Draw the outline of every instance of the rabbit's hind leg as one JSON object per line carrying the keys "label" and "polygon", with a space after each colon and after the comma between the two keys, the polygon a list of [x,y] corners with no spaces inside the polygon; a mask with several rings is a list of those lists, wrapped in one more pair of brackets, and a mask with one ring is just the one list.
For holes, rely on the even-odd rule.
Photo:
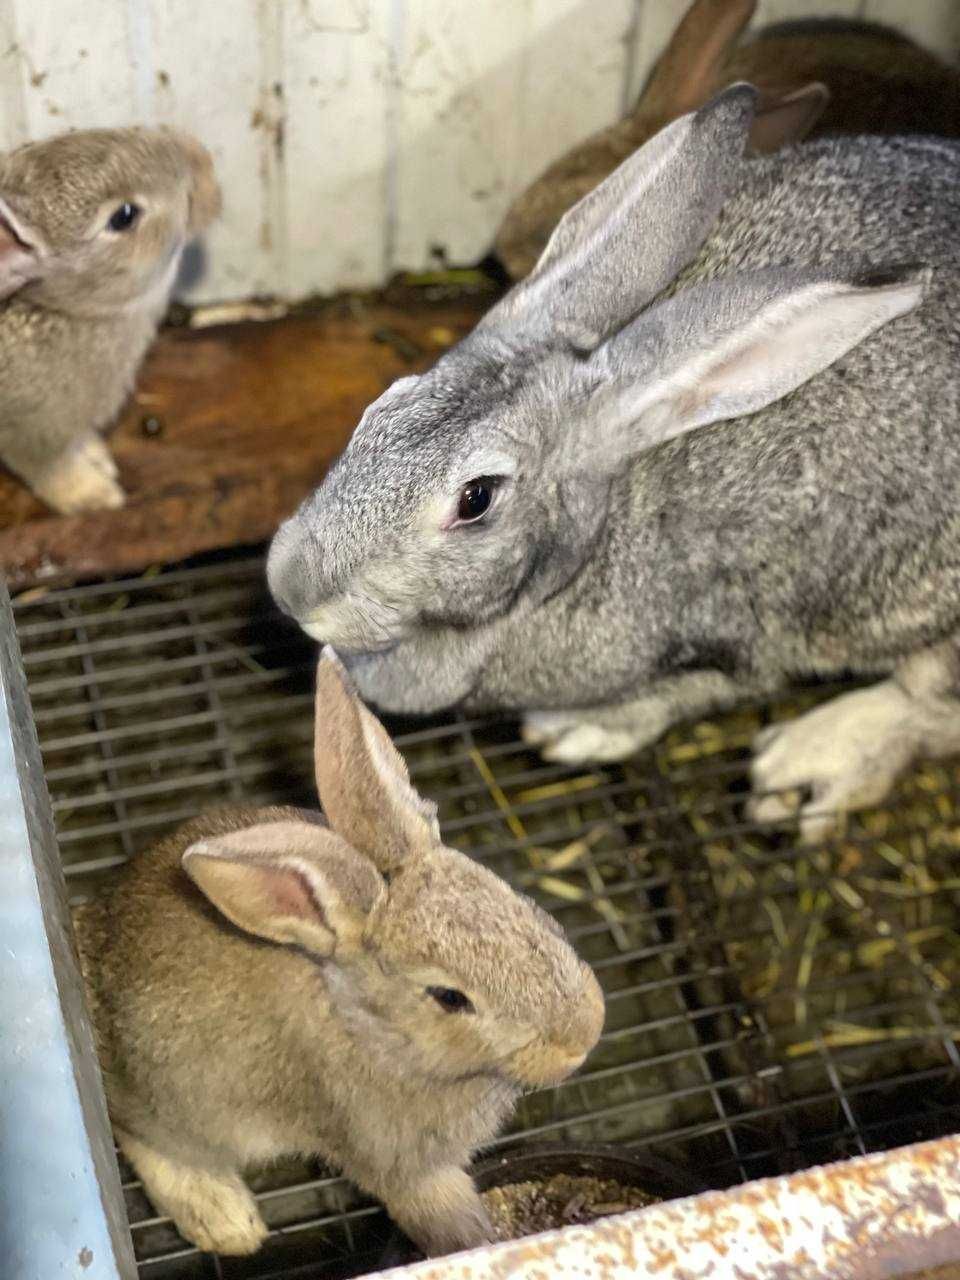
{"label": "rabbit's hind leg", "polygon": [[237,1173],[213,1172],[179,1163],[129,1135],[118,1133],[119,1146],[141,1179],[147,1196],[157,1210],[169,1216],[182,1236],[202,1250],[229,1255],[248,1255],[259,1249],[268,1233],[251,1192]]}
{"label": "rabbit's hind leg", "polygon": [[960,639],[915,654],[898,665],[892,677],[869,688],[845,694],[792,721],[766,728],[755,740],[752,771],[753,797],[748,810],[756,821],[781,822],[798,816],[803,840],[821,841],[843,823],[844,814],[881,803],[903,771],[918,758],[937,758],[960,752]]}

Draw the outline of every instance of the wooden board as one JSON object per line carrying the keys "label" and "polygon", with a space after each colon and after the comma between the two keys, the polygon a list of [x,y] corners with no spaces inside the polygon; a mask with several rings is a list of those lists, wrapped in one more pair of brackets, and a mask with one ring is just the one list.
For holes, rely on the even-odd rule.
{"label": "wooden board", "polygon": [[150,565],[180,560],[205,550],[263,541],[318,483],[330,462],[342,449],[366,405],[399,376],[425,368],[472,327],[490,301],[488,297],[436,303],[341,300],[316,314],[202,330],[167,329],[160,336],[141,373],[138,388],[109,439],[129,499],[124,509],[66,517],[54,516],[13,478],[0,472],[0,568],[13,588],[138,571]]}

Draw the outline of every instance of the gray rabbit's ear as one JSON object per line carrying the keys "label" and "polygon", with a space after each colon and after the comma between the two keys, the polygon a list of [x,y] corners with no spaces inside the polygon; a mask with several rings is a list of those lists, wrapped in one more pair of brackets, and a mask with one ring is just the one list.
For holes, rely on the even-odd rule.
{"label": "gray rabbit's ear", "polygon": [[491,311],[478,328],[482,330],[519,330],[522,341],[538,342],[554,336],[583,352],[593,349],[645,307],[697,253],[733,187],[746,146],[757,94],[752,86],[740,83],[730,86],[701,109],[672,122],[638,150],[562,218],[532,274]]}
{"label": "gray rabbit's ear", "polygon": [[318,666],[316,692],[315,749],[316,781],[320,800],[331,827],[386,874],[398,868],[405,860],[440,841],[435,806],[421,798],[411,784],[406,766],[383,727],[357,696],[346,672],[331,648],[324,648]]}
{"label": "gray rabbit's ear", "polygon": [[183,869],[218,911],[244,932],[279,943],[300,946],[322,957],[358,945],[374,905],[385,891],[384,882],[371,864],[338,836],[321,825],[306,822],[284,821],[260,824],[193,843],[182,855]]}
{"label": "gray rabbit's ear", "polygon": [[912,264],[879,271],[853,271],[842,277],[835,269],[821,268],[804,272],[772,269],[695,286],[648,310],[583,365],[584,375],[601,384],[594,397],[595,412],[585,416],[590,426],[589,440],[571,461],[577,469],[616,468],[643,450],[698,427],[758,412],[818,374],[887,322],[912,310],[922,301],[931,272]]}
{"label": "gray rabbit's ear", "polygon": [[0,193],[0,300],[9,296],[31,281],[39,277],[42,272],[45,247],[39,235],[26,225],[4,197]]}

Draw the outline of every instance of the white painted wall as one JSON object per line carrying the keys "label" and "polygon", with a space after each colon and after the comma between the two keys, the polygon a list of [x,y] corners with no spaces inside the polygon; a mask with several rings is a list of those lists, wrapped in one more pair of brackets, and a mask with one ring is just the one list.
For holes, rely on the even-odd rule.
{"label": "white painted wall", "polygon": [[[483,254],[511,197],[557,154],[623,113],[689,0],[0,0],[0,148],[72,127],[165,121],[193,130],[213,151],[225,192],[225,215],[208,237],[205,273],[187,292],[194,301],[234,299],[264,292],[292,297],[381,282],[398,269],[427,266],[433,246],[442,246],[451,262],[469,263]],[[896,23],[942,53],[960,50],[960,0],[761,0],[759,21],[811,13],[871,16]]]}

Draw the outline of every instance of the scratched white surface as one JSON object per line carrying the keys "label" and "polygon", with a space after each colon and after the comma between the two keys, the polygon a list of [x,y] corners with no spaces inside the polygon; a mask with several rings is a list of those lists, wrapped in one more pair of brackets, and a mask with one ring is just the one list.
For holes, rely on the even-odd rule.
{"label": "scratched white surface", "polygon": [[[623,113],[686,7],[688,0],[0,0],[0,148],[72,127],[167,121],[193,130],[213,151],[225,192],[225,214],[208,238],[202,272],[183,292],[197,302],[269,294],[292,297],[381,282],[397,270],[424,268],[439,250],[452,263],[468,263],[482,256],[511,197],[558,153]],[[759,21],[816,13],[870,16],[896,23],[944,54],[960,50],[960,0],[761,0]]]}

